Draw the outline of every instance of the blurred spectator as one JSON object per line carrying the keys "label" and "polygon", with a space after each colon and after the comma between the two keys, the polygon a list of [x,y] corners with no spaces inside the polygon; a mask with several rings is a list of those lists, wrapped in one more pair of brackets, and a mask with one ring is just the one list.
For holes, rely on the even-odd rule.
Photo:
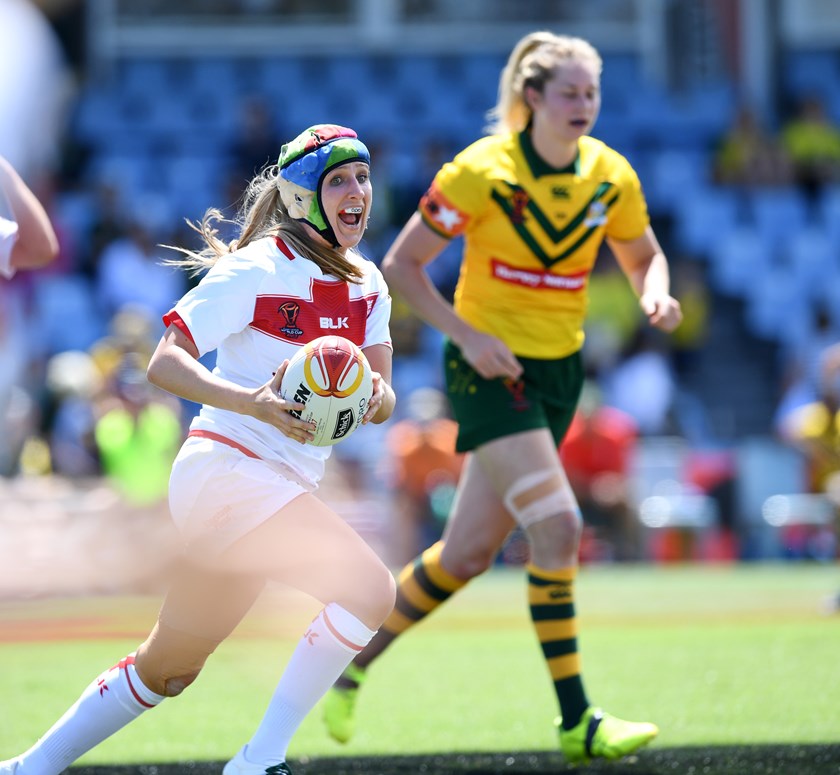
{"label": "blurred spectator", "polygon": [[638,300],[626,278],[611,255],[606,255],[603,250],[592,270],[589,280],[589,303],[587,319],[585,324],[586,342],[583,354],[589,376],[596,376],[612,369],[636,333],[640,319]]}
{"label": "blurred spectator", "polygon": [[713,158],[715,182],[726,185],[757,186],[778,186],[791,183],[793,179],[793,166],[785,149],[778,139],[762,125],[754,112],[747,106],[740,107],[731,126],[720,139]]}
{"label": "blurred spectator", "polygon": [[803,452],[806,458],[808,467],[808,487],[810,492],[828,494],[840,502],[840,341],[824,349],[821,360],[819,391],[816,399],[799,407],[790,413],[782,424],[782,433],[784,438]]}
{"label": "blurred spectator", "polygon": [[[840,340],[824,350],[821,364],[819,390],[816,400],[802,406],[790,413],[782,425],[782,435],[785,440],[804,454],[807,468],[807,488],[809,493],[826,496],[834,506],[834,525],[810,525],[794,526],[794,531],[785,542],[799,548],[802,555],[822,559],[836,556],[837,540],[837,521],[840,516]],[[830,604],[840,606],[840,594],[830,600]]]}
{"label": "blurred spectator", "polygon": [[105,378],[109,378],[124,361],[128,357],[134,357],[142,362],[147,363],[157,343],[157,319],[144,306],[128,304],[120,308],[110,319],[107,334],[91,346],[90,353],[99,371]]}
{"label": "blurred spectator", "polygon": [[660,435],[674,432],[672,413],[676,388],[675,378],[671,368],[667,342],[658,331],[642,325],[635,333],[633,338],[624,352],[620,361],[603,379],[604,403],[621,410],[633,418],[641,435]]}
{"label": "blurred spectator", "polygon": [[681,377],[690,375],[700,353],[706,345],[708,334],[710,295],[703,268],[697,261],[683,260],[672,262],[672,281],[683,311],[683,320],[680,326],[672,333],[671,346],[676,375]]}
{"label": "blurred spectator", "polygon": [[561,458],[567,475],[580,505],[586,527],[594,530],[596,539],[606,545],[608,551],[601,553],[600,559],[636,560],[640,558],[639,531],[638,520],[631,503],[628,479],[630,458],[638,439],[637,425],[632,417],[617,408],[603,405],[600,391],[594,382],[587,382],[584,386],[577,411],[560,449]]}
{"label": "blurred spectator", "polygon": [[126,357],[114,374],[109,388],[111,393],[103,399],[95,429],[95,439],[104,472],[128,505],[138,507],[155,507],[166,502],[169,477],[172,463],[183,440],[183,430],[177,401],[151,385],[146,378],[146,363],[135,354]]}
{"label": "blurred spectator", "polygon": [[393,222],[400,226],[414,213],[431,180],[443,164],[452,158],[454,150],[450,143],[435,137],[424,139],[418,154],[413,147],[410,157],[404,157],[393,182]]}
{"label": "blurred spectator", "polygon": [[155,234],[160,237],[159,224],[151,211],[146,211],[142,219],[137,219],[130,223],[124,236],[113,241],[104,250],[99,261],[97,279],[97,295],[106,315],[110,316],[126,305],[131,304],[144,308],[157,321],[172,308],[173,303],[186,291],[184,276],[173,267],[162,264],[165,250],[156,244]]}
{"label": "blurred spectator", "polygon": [[823,364],[825,356],[833,344],[840,341],[840,327],[834,322],[828,309],[823,305],[818,305],[812,310],[813,320],[809,335],[790,347],[781,351],[783,377],[781,387],[782,394],[777,408],[774,422],[777,431],[784,435],[785,431],[784,427],[790,414],[802,406],[816,402],[820,398]]}
{"label": "blurred spectator", "polygon": [[98,263],[105,250],[109,245],[125,236],[127,227],[127,220],[121,198],[123,194],[115,184],[104,179],[99,180],[91,193],[90,220],[80,226],[77,224],[79,248],[78,271],[94,280],[98,270]]}
{"label": "blurred spectator", "polygon": [[230,155],[233,166],[233,176],[232,187],[241,192],[243,185],[267,164],[277,162],[279,143],[278,139],[286,135],[277,127],[270,102],[261,96],[251,95],[242,101],[239,111],[239,128],[230,149]]}
{"label": "blurred spectator", "polygon": [[407,417],[391,425],[386,435],[386,444],[393,468],[392,488],[396,504],[392,527],[389,563],[402,566],[426,547],[438,540],[447,518],[463,462],[463,455],[455,453],[456,423],[447,416],[446,396],[440,391],[432,388],[418,388],[407,397]]}
{"label": "blurred spectator", "polygon": [[796,114],[783,124],[781,138],[783,145],[793,162],[796,182],[809,194],[816,195],[824,185],[840,181],[840,127],[833,123],[827,114],[823,102],[817,97],[807,97],[801,103]]}
{"label": "blurred spectator", "polygon": [[49,470],[54,473],[75,478],[95,476],[101,474],[98,454],[94,438],[94,430],[96,418],[95,404],[102,386],[102,375],[93,359],[88,353],[77,351],[65,351],[51,357],[46,368],[47,408],[45,420],[49,454]]}

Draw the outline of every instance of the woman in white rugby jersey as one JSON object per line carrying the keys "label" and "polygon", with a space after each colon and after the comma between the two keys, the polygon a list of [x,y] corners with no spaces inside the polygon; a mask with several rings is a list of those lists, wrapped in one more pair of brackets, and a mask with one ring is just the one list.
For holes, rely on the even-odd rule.
{"label": "woman in white rugby jersey", "polygon": [[[170,487],[171,514],[184,539],[185,553],[151,634],[138,648],[92,682],[66,714],[26,753],[0,764],[0,775],[57,775],[84,753],[166,698],[178,695],[195,680],[208,657],[243,618],[268,579],[287,583],[326,604],[300,641],[253,736],[224,768],[224,775],[289,774],[285,759],[290,739],[308,713],[355,655],[365,646],[394,605],[395,585],[389,569],[345,522],[313,495],[331,449],[307,445],[313,429],[291,413],[303,405],[282,399],[278,390],[288,359],[305,343],[328,332],[320,328],[336,318],[343,319],[342,333],[362,347],[374,372],[374,393],[362,422],[384,422],[392,413],[396,400],[390,383],[392,353],[389,334],[390,298],[379,270],[356,251],[365,229],[372,199],[368,150],[352,130],[328,124],[312,127],[283,147],[278,164],[269,167],[250,182],[241,211],[239,239],[229,246],[218,239],[214,227],[221,214],[210,210],[198,228],[206,243],[201,253],[188,252],[177,262],[191,269],[210,269],[164,319],[168,326],[147,371],[151,383],[203,406],[173,466]],[[216,349],[216,365],[211,373],[198,358]]]}

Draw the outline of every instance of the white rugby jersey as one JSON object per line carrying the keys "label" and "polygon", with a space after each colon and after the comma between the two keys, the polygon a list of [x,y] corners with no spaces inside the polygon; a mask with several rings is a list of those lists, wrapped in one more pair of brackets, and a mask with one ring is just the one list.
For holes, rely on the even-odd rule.
{"label": "white rugby jersey", "polygon": [[[382,274],[372,262],[359,257],[365,275],[362,284],[346,283],[322,272],[316,264],[296,253],[279,238],[264,238],[220,259],[162,320],[177,326],[195,343],[200,355],[217,350],[215,374],[238,385],[255,388],[266,383],[285,359],[292,357],[299,348],[311,340],[330,334],[345,336],[363,349],[376,344],[391,346],[389,327],[391,300]],[[302,445],[286,437],[278,429],[251,416],[203,405],[189,430],[218,435],[254,456],[286,465],[313,486],[321,479],[331,448]]]}
{"label": "white rugby jersey", "polygon": [[11,265],[11,253],[17,238],[18,232],[18,226],[16,222],[0,216],[0,276],[7,278],[11,278],[15,273],[14,269]]}

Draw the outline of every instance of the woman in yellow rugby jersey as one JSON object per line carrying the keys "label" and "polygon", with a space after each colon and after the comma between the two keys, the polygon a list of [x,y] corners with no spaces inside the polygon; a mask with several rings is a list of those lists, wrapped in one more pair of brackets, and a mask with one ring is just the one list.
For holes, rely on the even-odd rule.
{"label": "woman in yellow rugby jersey", "polygon": [[[517,42],[502,73],[491,132],[445,164],[384,259],[383,272],[419,315],[446,335],[445,368],[448,395],[459,427],[457,450],[468,453],[452,512],[442,540],[422,553],[400,576],[396,608],[377,635],[342,676],[326,699],[325,720],[332,737],[345,742],[353,732],[356,695],[366,667],[397,637],[491,565],[509,532],[518,524],[529,539],[528,590],[531,615],[556,691],[562,718],[558,720],[560,746],[568,761],[579,762],[595,757],[618,758],[649,742],[659,732],[654,724],[623,721],[591,705],[582,683],[573,590],[582,525],[580,511],[556,452],[575,411],[583,379],[581,357],[588,279],[604,239],[639,297],[640,308],[652,326],[671,332],[681,321],[680,304],[670,295],[668,264],[651,229],[638,178],[624,157],[588,135],[599,113],[601,57],[587,41],[536,31]],[[437,292],[424,268],[458,235],[464,235],[464,255],[453,307]]]}

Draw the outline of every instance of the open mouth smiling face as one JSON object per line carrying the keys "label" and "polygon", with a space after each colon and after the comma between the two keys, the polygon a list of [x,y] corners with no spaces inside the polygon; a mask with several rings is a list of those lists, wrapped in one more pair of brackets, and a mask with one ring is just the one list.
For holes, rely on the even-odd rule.
{"label": "open mouth smiling face", "polygon": [[345,224],[352,227],[360,225],[363,212],[363,206],[349,206],[339,211],[338,216],[341,221]]}
{"label": "open mouth smiling face", "polygon": [[329,218],[338,243],[343,247],[354,247],[361,239],[367,224],[367,214],[370,209],[372,194],[368,165],[362,162],[352,162],[335,169],[325,180],[321,194],[324,213],[335,213]]}

